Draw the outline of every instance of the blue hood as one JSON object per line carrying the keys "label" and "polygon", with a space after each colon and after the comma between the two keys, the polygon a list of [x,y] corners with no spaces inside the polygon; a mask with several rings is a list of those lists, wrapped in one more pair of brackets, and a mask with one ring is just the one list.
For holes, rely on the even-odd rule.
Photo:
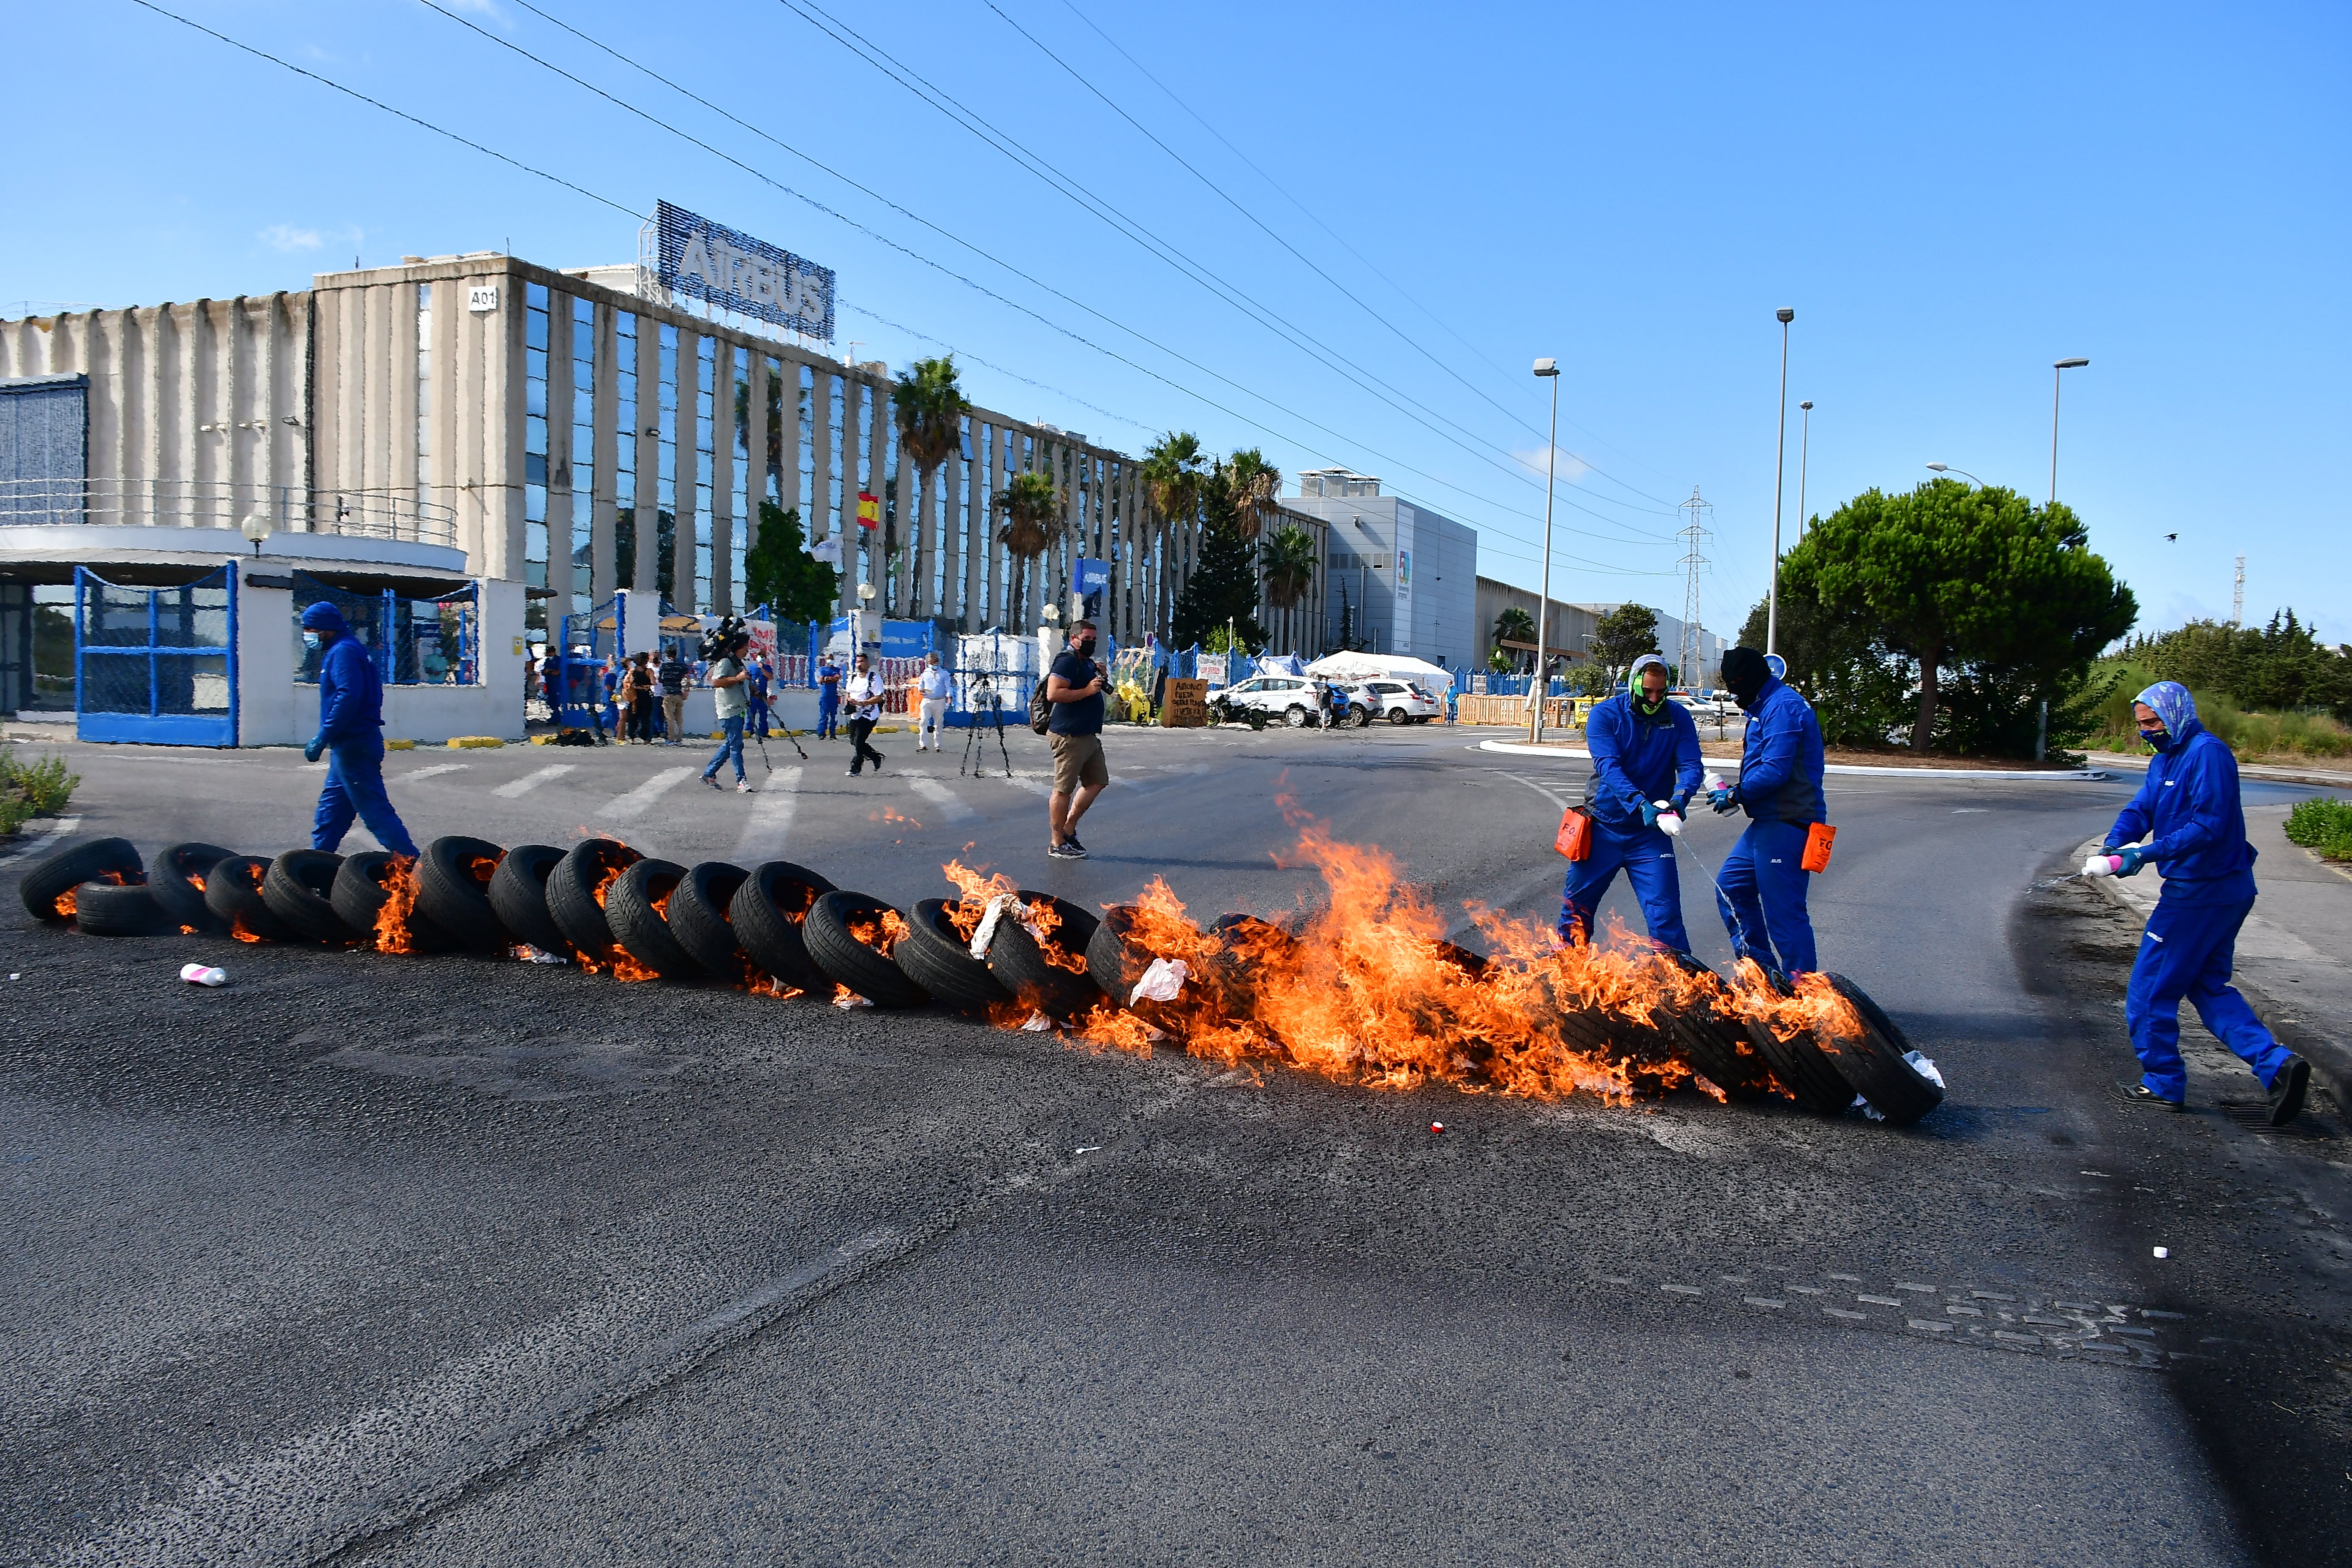
{"label": "blue hood", "polygon": [[349,627],[340,611],[331,602],[319,601],[309,605],[302,613],[299,624],[302,629],[347,635]]}
{"label": "blue hood", "polygon": [[2168,738],[2158,750],[2167,751],[2186,742],[2200,726],[2193,698],[2186,687],[2176,681],[2165,680],[2151,685],[2137,695],[2135,700],[2153,710],[2164,723]]}

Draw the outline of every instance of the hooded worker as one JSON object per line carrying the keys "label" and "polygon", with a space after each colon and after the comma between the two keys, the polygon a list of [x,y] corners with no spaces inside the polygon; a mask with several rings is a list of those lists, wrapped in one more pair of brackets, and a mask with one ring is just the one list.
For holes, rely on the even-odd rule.
{"label": "hooded worker", "polygon": [[2101,853],[2084,866],[2085,874],[2134,876],[2146,865],[2159,865],[2164,880],[2131,973],[2126,999],[2126,1024],[2144,1073],[2137,1082],[2120,1085],[2126,1100],[2168,1110],[2181,1110],[2186,1095],[2185,1070],[2179,1048],[2179,1005],[2184,996],[2195,1005],[2208,1030],[2248,1063],[2271,1095],[2270,1122],[2282,1126],[2301,1112],[2308,1089],[2309,1064],[2280,1045],[2230,982],[2235,938],[2257,895],[2252,868],[2257,853],[2246,838],[2236,761],[2228,745],[2200,726],[2190,692],[2178,682],[2161,681],[2140,691],[2134,704],[2139,732],[2155,752],[2143,786],[2115,821]]}
{"label": "hooded worker", "polygon": [[356,815],[384,849],[415,858],[419,851],[387,799],[383,778],[382,686],[372,658],[332,603],[322,601],[310,605],[299,617],[305,647],[319,649],[320,724],[315,737],[303,747],[306,761],[316,763],[323,752],[329,757],[328,774],[317,806],[311,847],[331,852],[339,847]]}
{"label": "hooded worker", "polygon": [[1807,874],[1802,865],[1810,827],[1826,820],[1823,742],[1816,715],[1803,698],[1780,679],[1763,653],[1742,646],[1727,651],[1722,662],[1722,679],[1748,717],[1738,780],[1709,792],[1708,802],[1718,815],[1743,809],[1750,824],[1725,862],[1717,881],[1725,900],[1725,920],[1736,953],[1790,977],[1816,970],[1816,946],[1807,908]]}
{"label": "hooded worker", "polygon": [[1633,662],[1624,690],[1597,704],[1587,718],[1586,735],[1592,765],[1581,802],[1593,825],[1591,847],[1585,859],[1571,864],[1566,885],[1559,934],[1571,943],[1590,940],[1595,910],[1622,868],[1640,903],[1651,939],[1662,946],[1686,953],[1690,947],[1681,911],[1677,867],[1671,837],[1679,833],[1688,801],[1702,784],[1701,752],[1694,721],[1686,709],[1667,698],[1668,668],[1661,657],[1648,653]]}

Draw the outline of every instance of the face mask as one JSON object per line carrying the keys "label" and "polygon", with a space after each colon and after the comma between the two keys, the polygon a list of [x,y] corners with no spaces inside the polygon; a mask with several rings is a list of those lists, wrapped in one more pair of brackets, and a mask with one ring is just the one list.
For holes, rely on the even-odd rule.
{"label": "face mask", "polygon": [[1077,640],[1073,646],[1081,656],[1090,655],[1095,645],[1094,637],[1088,636]]}
{"label": "face mask", "polygon": [[301,639],[306,648],[314,650],[320,647],[321,641],[320,635],[315,631],[304,630],[301,635]]}

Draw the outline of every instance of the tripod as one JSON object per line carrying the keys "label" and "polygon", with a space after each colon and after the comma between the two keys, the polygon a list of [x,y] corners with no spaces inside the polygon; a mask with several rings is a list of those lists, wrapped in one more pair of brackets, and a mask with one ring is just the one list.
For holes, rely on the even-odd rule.
{"label": "tripod", "polygon": [[984,708],[996,736],[1007,779],[1013,776],[1003,736],[1001,697],[987,676],[977,676],[972,679],[970,694],[972,722],[967,727],[967,741],[959,773],[978,777],[984,765],[984,749],[981,741],[982,723],[981,715]]}

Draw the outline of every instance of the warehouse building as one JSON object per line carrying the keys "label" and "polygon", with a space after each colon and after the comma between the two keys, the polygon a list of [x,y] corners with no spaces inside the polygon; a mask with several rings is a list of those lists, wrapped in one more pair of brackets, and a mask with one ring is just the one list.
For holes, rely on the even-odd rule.
{"label": "warehouse building", "polygon": [[1483,634],[1476,621],[1477,541],[1475,530],[1423,507],[1381,493],[1381,479],[1336,468],[1301,473],[1300,494],[1285,507],[1321,521],[1328,528],[1323,601],[1327,647],[1339,647],[1344,621],[1348,641],[1367,651],[1410,656],[1454,668],[1480,667]]}

